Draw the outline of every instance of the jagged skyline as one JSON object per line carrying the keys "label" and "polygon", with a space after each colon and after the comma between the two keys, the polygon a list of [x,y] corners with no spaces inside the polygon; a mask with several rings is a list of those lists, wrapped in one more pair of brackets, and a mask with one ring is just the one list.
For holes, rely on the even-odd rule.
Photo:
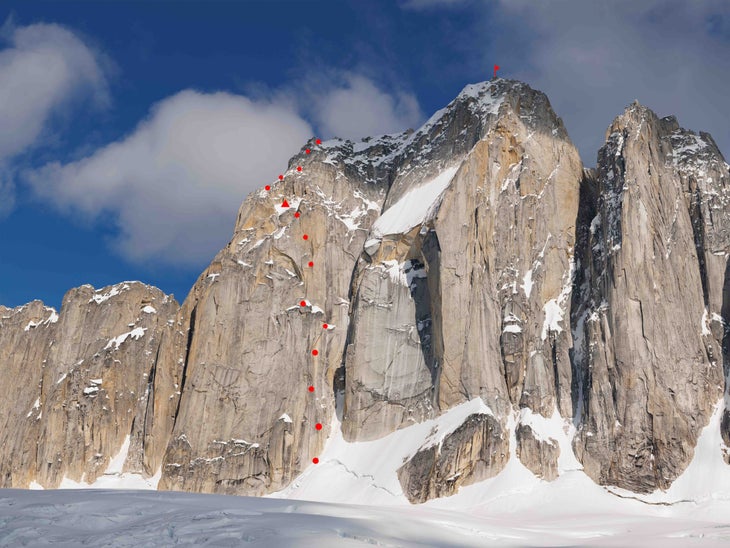
{"label": "jagged skyline", "polygon": [[[139,6],[122,3],[5,3],[2,27],[4,70],[17,85],[7,89],[0,120],[11,138],[0,143],[0,230],[13,236],[0,242],[4,266],[0,275],[0,303],[17,306],[37,297],[57,307],[66,288],[87,283],[100,287],[127,278],[155,284],[183,300],[197,273],[227,238],[238,204],[248,192],[275,177],[292,154],[310,137],[358,137],[416,127],[447,102],[467,83],[488,79],[496,62],[502,76],[519,78],[550,95],[586,165],[592,165],[605,128],[622,108],[636,98],[662,115],[676,114],[684,127],[711,132],[724,152],[728,143],[726,104],[718,89],[726,89],[729,33],[723,2],[706,1],[664,9],[662,2],[612,4],[610,9],[581,2],[563,2],[558,9],[511,2],[413,0],[375,3],[344,2],[318,9],[303,3],[237,3]],[[600,33],[590,22],[601,19]]]}

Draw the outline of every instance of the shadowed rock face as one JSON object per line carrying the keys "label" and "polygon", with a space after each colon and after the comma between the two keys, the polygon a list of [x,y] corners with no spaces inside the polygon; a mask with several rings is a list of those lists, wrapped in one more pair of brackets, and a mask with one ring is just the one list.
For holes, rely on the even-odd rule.
{"label": "shadowed rock face", "polygon": [[[65,478],[90,482],[103,473],[130,436],[123,469],[149,477],[160,473],[159,488],[259,496],[286,487],[321,453],[337,413],[346,441],[374,440],[474,399],[490,411],[474,412],[435,445],[428,440],[397,471],[404,493],[414,503],[455,493],[459,487],[496,475],[505,467],[513,438],[515,455],[536,475],[548,481],[557,477],[560,448],[539,426],[563,419],[584,469],[595,481],[641,492],[667,487],[689,464],[698,435],[722,395],[730,354],[726,325],[730,312],[728,168],[710,136],[683,131],[673,118],[661,119],[635,103],[610,126],[595,170],[586,170],[545,95],[519,82],[497,79],[470,86],[418,130],[354,142],[333,139],[294,156],[282,181],[249,195],[240,208],[232,239],[203,272],[181,307],[157,289],[133,281],[98,290],[85,286],[69,291],[59,314],[37,301],[15,309],[0,308],[0,366],[5,378],[0,426],[0,487],[25,487],[32,481],[54,488]],[[721,428],[730,447],[730,412],[725,412]]]}
{"label": "shadowed rock face", "polygon": [[[577,253],[580,266],[572,320],[576,334],[577,411],[581,423],[573,445],[588,474],[600,483],[617,485],[640,493],[668,487],[690,462],[700,429],[705,426],[723,390],[722,348],[724,295],[723,291],[728,249],[728,170],[714,144],[706,133],[697,136],[679,128],[674,118],[658,119],[651,110],[634,103],[608,129],[606,145],[599,151],[596,179],[586,179],[582,209],[595,215],[580,234]],[[588,222],[588,212],[581,218]]]}

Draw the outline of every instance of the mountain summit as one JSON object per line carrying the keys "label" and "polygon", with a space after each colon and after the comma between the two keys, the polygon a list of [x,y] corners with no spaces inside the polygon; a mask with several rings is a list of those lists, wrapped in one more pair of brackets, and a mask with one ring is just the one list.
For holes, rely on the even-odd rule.
{"label": "mountain summit", "polygon": [[5,375],[0,451],[2,487],[56,487],[125,473],[162,489],[250,495],[280,492],[306,497],[304,479],[318,473],[351,487],[354,503],[363,484],[383,497],[417,502],[447,496],[516,465],[547,481],[580,469],[596,482],[642,493],[669,488],[691,463],[700,432],[713,418],[726,443],[715,451],[729,461],[730,415],[725,409],[730,245],[729,168],[710,136],[681,129],[675,118],[660,118],[640,104],[633,104],[610,125],[595,170],[587,170],[545,95],[520,82],[498,78],[469,86],[418,130],[355,141],[306,142],[281,180],[249,195],[239,210],[232,239],[201,275],[181,306],[155,288],[132,281],[99,290],[86,286],[69,291],[59,314],[37,301],[14,309],[0,308],[0,367]]}

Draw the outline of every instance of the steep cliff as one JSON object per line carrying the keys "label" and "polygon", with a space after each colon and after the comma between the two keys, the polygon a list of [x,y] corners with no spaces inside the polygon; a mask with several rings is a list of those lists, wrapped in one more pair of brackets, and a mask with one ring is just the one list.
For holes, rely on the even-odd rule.
{"label": "steep cliff", "polygon": [[[586,169],[546,96],[520,82],[496,79],[468,87],[416,131],[352,141],[308,141],[278,180],[248,195],[240,209],[231,241],[201,274],[182,306],[159,290],[134,281],[96,290],[88,285],[69,291],[59,314],[37,301],[15,309],[0,308],[0,367],[6,379],[0,433],[0,485],[57,487],[65,479],[92,483],[118,454],[125,471],[159,479],[159,488],[258,496],[283,489],[315,463],[329,441],[341,435],[347,443],[394,439],[407,429],[410,443],[392,472],[397,494],[415,503],[457,492],[459,488],[499,474],[512,458],[544,481],[580,467],[596,482],[642,492],[667,488],[690,463],[698,436],[726,389],[730,348],[727,326],[730,309],[728,167],[710,136],[681,129],[674,118],[662,118],[634,103],[610,126],[595,169]],[[446,416],[450,409],[459,420],[440,433],[412,439],[414,426]],[[721,425],[725,443],[730,447],[730,410]]]}
{"label": "steep cliff", "polygon": [[[383,214],[374,224],[354,277],[355,304],[346,361],[346,387],[343,429],[346,437],[354,440],[378,438],[413,421],[420,421],[478,395],[504,420],[512,408],[529,407],[549,417],[558,404],[567,416],[570,412],[570,330],[567,324],[579,182],[583,171],[579,156],[545,96],[518,82],[499,81],[467,87],[446,110],[411,137],[418,146],[416,153],[407,148],[387,198]],[[417,156],[424,167],[413,170],[410,156]]]}
{"label": "steep cliff", "polygon": [[142,454],[158,452],[166,445],[168,435],[155,439],[156,445],[145,441],[146,430],[155,419],[147,413],[147,397],[157,366],[157,353],[163,333],[178,307],[177,302],[157,289],[137,282],[127,282],[96,291],[90,286],[83,286],[67,292],[59,313],[37,301],[23,307],[0,310],[0,347],[5,383],[4,411],[5,423],[0,431],[0,464],[4,487],[27,486],[32,480],[46,487],[57,487],[64,478],[91,483],[106,470],[111,460],[125,446],[128,452],[123,458],[125,470],[151,476],[157,471],[145,468]]}
{"label": "steep cliff", "polygon": [[723,392],[722,342],[724,334],[725,275],[729,248],[728,168],[710,137],[680,129],[675,118],[662,118],[635,102],[608,127],[606,145],[599,151],[597,173],[585,179],[581,205],[583,226],[578,242],[579,272],[572,319],[577,342],[574,357],[578,394],[576,413],[581,423],[573,444],[586,472],[599,483],[615,485],[639,492],[668,487],[690,462],[698,435]]}

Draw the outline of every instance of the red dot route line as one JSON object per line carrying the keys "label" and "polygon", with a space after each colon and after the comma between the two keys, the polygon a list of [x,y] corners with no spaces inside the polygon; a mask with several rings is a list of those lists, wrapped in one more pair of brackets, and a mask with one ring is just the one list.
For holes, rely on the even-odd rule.
{"label": "red dot route line", "polygon": [[[299,305],[302,309],[312,305],[306,299],[300,301]],[[288,208],[291,206],[285,197],[281,204],[280,208]],[[322,423],[316,422],[315,427],[316,431],[321,431],[323,427]],[[319,352],[316,348],[311,350],[311,355],[316,358],[319,354]],[[330,327],[335,328],[327,323],[323,323],[322,328],[329,331]],[[315,387],[312,385],[308,385],[308,390],[311,394],[315,391]],[[313,464],[319,464],[319,458],[315,456],[312,460]],[[306,233],[302,235],[302,240],[307,241],[310,237]],[[300,173],[303,171],[303,167],[300,165],[296,167],[296,171]],[[293,216],[298,219],[301,215],[299,211],[296,211]],[[281,173],[278,177],[279,181],[283,181],[285,176]],[[312,260],[308,262],[308,267],[313,268],[314,264]],[[264,190],[270,191],[272,186],[266,185]],[[315,140],[316,145],[320,145],[322,141],[319,139]],[[307,148],[305,152],[308,156],[311,152],[311,149]]]}

